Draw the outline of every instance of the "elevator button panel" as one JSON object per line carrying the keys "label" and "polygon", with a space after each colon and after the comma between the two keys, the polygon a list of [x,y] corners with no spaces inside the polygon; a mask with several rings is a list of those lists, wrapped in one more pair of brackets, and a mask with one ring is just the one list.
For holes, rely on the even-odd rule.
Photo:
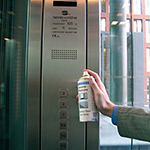
{"label": "elevator button panel", "polygon": [[68,150],[68,101],[69,103],[68,96],[68,89],[60,89],[59,92],[59,98],[60,96],[59,103],[59,120],[60,118],[59,125],[59,141],[60,139],[59,144],[59,150]]}

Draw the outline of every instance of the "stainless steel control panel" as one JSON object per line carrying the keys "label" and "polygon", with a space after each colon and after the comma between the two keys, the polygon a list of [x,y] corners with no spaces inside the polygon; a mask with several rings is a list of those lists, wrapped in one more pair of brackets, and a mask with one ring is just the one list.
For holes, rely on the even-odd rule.
{"label": "stainless steel control panel", "polygon": [[85,57],[86,55],[86,27],[85,6],[85,2],[80,0],[74,1],[59,1],[45,0],[44,15],[43,51],[42,64],[42,117],[41,133],[42,137],[41,140],[41,144],[42,150],[48,150],[46,149],[54,150],[58,149],[59,150],[84,150],[85,148],[84,141],[85,137],[84,128],[84,124],[79,122],[78,105],[76,97],[77,93],[77,81],[81,75],[86,63]]}
{"label": "stainless steel control panel", "polygon": [[101,1],[97,0],[90,0],[86,1],[80,0],[31,0],[29,6],[30,12],[29,23],[29,38],[28,61],[28,80],[27,89],[28,93],[27,98],[28,99],[27,106],[27,149],[56,150],[93,150],[99,149],[99,122],[79,123],[79,114],[78,105],[76,97],[77,93],[77,81],[81,76],[84,68],[89,68],[99,73],[99,64],[100,52],[99,54],[100,46],[99,30],[100,28],[99,24],[100,16],[99,5]]}

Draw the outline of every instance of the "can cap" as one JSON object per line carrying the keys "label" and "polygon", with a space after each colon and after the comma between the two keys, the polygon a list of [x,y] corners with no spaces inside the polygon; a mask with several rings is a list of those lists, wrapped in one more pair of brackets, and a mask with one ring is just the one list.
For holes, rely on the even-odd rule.
{"label": "can cap", "polygon": [[83,76],[90,76],[87,71],[84,71],[83,74]]}

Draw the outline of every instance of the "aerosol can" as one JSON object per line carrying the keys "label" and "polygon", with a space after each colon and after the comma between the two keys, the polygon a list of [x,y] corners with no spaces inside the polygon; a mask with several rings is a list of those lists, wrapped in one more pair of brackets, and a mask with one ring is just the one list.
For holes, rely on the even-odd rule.
{"label": "aerosol can", "polygon": [[89,82],[89,78],[90,76],[87,71],[85,71],[82,76],[78,81],[78,92],[79,108],[79,118],[80,122],[94,121],[98,121],[98,113],[97,109],[95,105],[93,94],[92,88],[90,87]]}

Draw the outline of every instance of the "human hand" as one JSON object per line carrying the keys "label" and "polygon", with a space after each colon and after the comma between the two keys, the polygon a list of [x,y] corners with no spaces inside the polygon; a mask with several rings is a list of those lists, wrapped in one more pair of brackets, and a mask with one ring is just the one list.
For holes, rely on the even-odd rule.
{"label": "human hand", "polygon": [[90,70],[83,70],[88,72],[90,76],[89,80],[90,86],[91,86],[93,90],[95,103],[99,111],[103,114],[107,116],[111,117],[113,108],[114,108],[115,104],[113,104],[110,100],[105,88],[105,87],[100,78],[98,74]]}

